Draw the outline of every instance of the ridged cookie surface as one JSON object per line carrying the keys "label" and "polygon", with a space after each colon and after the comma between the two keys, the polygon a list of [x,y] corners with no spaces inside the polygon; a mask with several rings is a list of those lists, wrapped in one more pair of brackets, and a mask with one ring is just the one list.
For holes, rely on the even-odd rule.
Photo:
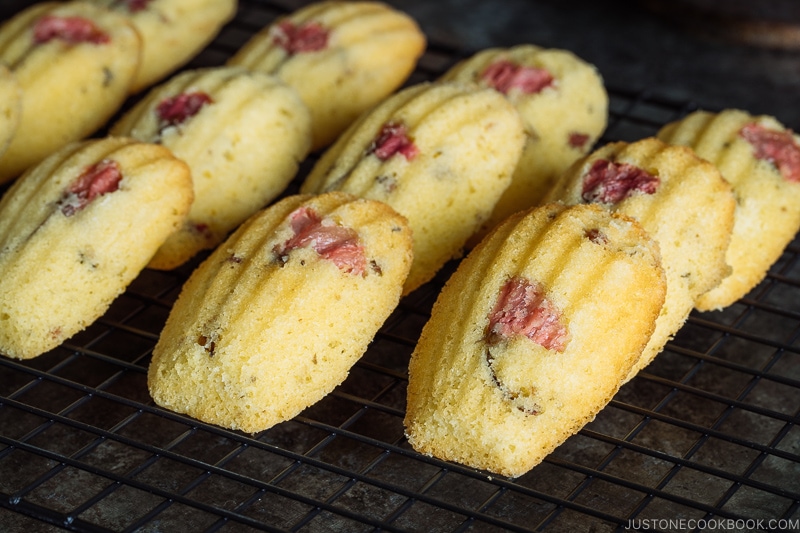
{"label": "ridged cookie surface", "polygon": [[727,256],[732,272],[720,285],[701,297],[697,303],[697,310],[706,311],[725,308],[745,295],[759,283],[800,228],[800,137],[771,116],[754,116],[742,110],[730,109],[717,113],[697,111],[680,120],[667,125],[657,134],[659,138],[669,143],[691,146],[699,156],[715,164],[723,176],[732,186],[737,201],[733,234]]}
{"label": "ridged cookie surface", "polygon": [[131,92],[138,92],[159,81],[190,60],[214,39],[224,25],[232,19],[237,9],[237,0],[90,0],[94,3],[112,9],[126,17],[138,31],[142,39],[142,54],[140,67],[131,87]]}
{"label": "ridged cookie surface", "polygon": [[289,196],[251,217],[192,274],[175,304],[155,348],[148,375],[149,390],[158,405],[213,424],[249,432],[261,431],[292,417],[333,390],[342,381],[397,304],[411,261],[411,234],[403,218],[386,205],[337,192],[316,196]]}
{"label": "ridged cookie surface", "polygon": [[404,83],[415,67],[426,46],[426,39],[415,21],[407,15],[381,2],[357,1],[324,1],[314,3],[278,20],[255,35],[230,59],[228,63],[276,75],[297,90],[311,112],[314,129],[314,149],[327,146],[363,112],[380,102]]}
{"label": "ridged cookie surface", "polygon": [[0,157],[4,153],[11,141],[19,124],[21,112],[22,95],[20,86],[11,72],[6,66],[0,63]]}
{"label": "ridged cookie surface", "polygon": [[489,216],[495,204],[509,184],[524,142],[522,121],[512,104],[495,90],[453,82],[419,84],[400,91],[360,118],[322,156],[301,186],[301,192],[308,193],[337,190],[386,202],[408,219],[414,234],[414,264],[406,285],[406,294],[428,281],[447,261],[460,255],[466,241]]}
{"label": "ridged cookie surface", "polygon": [[69,144],[28,171],[16,181],[0,201],[0,352],[14,358],[31,358],[55,347],[99,318],[114,300],[140,272],[167,236],[179,226],[188,211],[192,196],[191,180],[188,167],[163,147],[121,138],[106,138]]}
{"label": "ridged cookie surface", "polygon": [[665,281],[657,246],[636,221],[593,205],[565,206],[555,203],[513,215],[487,236],[461,263],[440,294],[410,359],[406,423],[408,440],[417,451],[514,478],[526,472],[589,421],[610,401],[646,344],[664,300]]}
{"label": "ridged cookie surface", "polygon": [[579,161],[565,173],[547,197],[547,201],[559,201],[570,204],[596,203],[635,218],[658,243],[667,279],[666,301],[651,339],[631,375],[648,365],[686,321],[698,297],[719,284],[730,271],[726,256],[734,223],[735,200],[730,187],[713,165],[698,157],[690,148],[668,145],[654,138],[647,138],[632,143],[618,142],[605,145]]}
{"label": "ridged cookie surface", "polygon": [[248,71],[239,67],[215,67],[182,72],[153,90],[111,128],[111,134],[131,137],[164,145],[190,166],[194,183],[195,201],[183,227],[168,239],[153,258],[149,266],[158,269],[171,269],[181,265],[201,250],[213,248],[225,239],[232,230],[279,195],[296,174],[299,164],[307,155],[312,140],[309,113],[294,90],[273,76]]}
{"label": "ridged cookie surface", "polygon": [[84,138],[102,126],[119,108],[126,98],[139,65],[141,46],[139,34],[123,16],[91,3],[75,1],[37,3],[5,22],[0,28],[0,62],[9,66],[21,87],[23,96],[20,123],[8,149],[0,158],[0,182],[8,181],[68,143]]}
{"label": "ridged cookie surface", "polygon": [[540,204],[558,176],[576,160],[590,151],[606,127],[608,114],[608,97],[601,76],[594,66],[566,50],[542,48],[528,43],[507,48],[492,48],[481,51],[451,68],[441,79],[476,83],[484,87],[492,87],[504,94],[516,107],[524,121],[526,137],[525,148],[510,185],[499,201],[486,227],[491,228],[513,213]]}

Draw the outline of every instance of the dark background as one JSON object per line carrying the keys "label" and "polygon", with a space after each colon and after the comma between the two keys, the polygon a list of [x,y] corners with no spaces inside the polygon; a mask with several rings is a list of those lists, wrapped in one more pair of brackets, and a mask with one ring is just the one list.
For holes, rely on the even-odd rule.
{"label": "dark background", "polygon": [[[622,532],[633,520],[680,519],[800,519],[800,243],[796,238],[762,284],[723,313],[695,313],[656,361],[625,386],[599,416],[527,475],[512,481],[412,453],[403,436],[407,359],[449,270],[405,300],[342,387],[294,419],[255,436],[223,430],[161,410],[150,401],[145,378],[150,353],[179,289],[195,264],[168,274],[146,270],[103,318],[56,350],[26,363],[0,357],[0,532],[113,531],[228,532],[267,530],[312,532],[350,531],[475,531]],[[435,77],[451,60],[482,48],[527,43],[569,50],[597,66],[611,90],[612,118],[606,139],[635,140],[695,106],[717,110],[731,106],[773,115],[795,131],[800,130],[800,56],[791,24],[783,29],[781,47],[753,46],[754,17],[789,24],[798,19],[799,0],[666,0],[669,14],[653,11],[653,1],[523,0],[400,0],[388,2],[416,18],[432,44],[415,79]],[[192,65],[219,65],[269,20],[311,2],[296,0],[241,0],[239,15]],[[693,6],[702,3],[740,10],[745,24],[697,13]],[[27,0],[0,0],[0,21],[34,2]],[[752,12],[752,5],[771,10],[767,15]]]}
{"label": "dark background", "polygon": [[[609,87],[636,91],[645,90],[658,97],[696,102],[697,106],[712,109],[738,107],[756,114],[771,114],[793,130],[800,130],[800,38],[795,32],[794,23],[800,28],[800,3],[789,0],[761,0],[757,2],[719,2],[680,0],[657,2],[653,0],[629,1],[557,0],[394,0],[387,2],[413,15],[433,42],[449,44],[460,50],[478,50],[486,47],[530,43],[548,47],[568,49],[597,66]],[[0,21],[33,2],[29,0],[1,0]],[[777,46],[767,47],[753,43],[768,34],[779,41]],[[279,3],[292,10],[309,2],[285,0]],[[784,27],[767,31],[757,29],[764,23]],[[696,7],[702,3],[714,6],[707,13]]]}
{"label": "dark background", "polygon": [[[703,13],[692,5],[671,1],[666,13],[657,9],[655,2],[570,0],[501,0],[497,1],[451,0],[432,2],[410,0],[393,2],[417,18],[432,39],[440,39],[468,49],[511,45],[526,42],[546,47],[565,48],[597,66],[609,87],[634,89],[646,89],[656,95],[679,100],[691,99],[700,106],[710,108],[738,107],[756,114],[771,114],[796,131],[800,127],[800,47],[792,41],[781,47],[769,48],[752,44],[757,36],[750,36],[743,31],[762,23],[790,25],[800,18],[800,3],[770,10],[771,1],[748,2],[756,7],[742,8],[739,13]],[[732,8],[736,2],[707,2]],[[742,16],[742,25],[734,26],[733,15]],[[776,36],[778,29],[769,32]]]}

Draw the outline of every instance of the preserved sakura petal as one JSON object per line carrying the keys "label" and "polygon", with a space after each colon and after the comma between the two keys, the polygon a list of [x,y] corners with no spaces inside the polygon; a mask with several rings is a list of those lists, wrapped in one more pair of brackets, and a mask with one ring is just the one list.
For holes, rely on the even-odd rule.
{"label": "preserved sakura petal", "polygon": [[160,120],[164,126],[174,126],[182,123],[199,112],[202,107],[213,102],[212,98],[208,94],[201,92],[195,92],[193,93],[183,93],[163,100],[157,107],[156,112]]}
{"label": "preserved sakura petal", "polygon": [[789,181],[800,182],[800,148],[795,141],[791,131],[778,131],[769,129],[756,123],[751,123],[744,126],[739,134],[754,147],[756,158],[769,161],[777,167],[783,177]]}
{"label": "preserved sakura petal", "polygon": [[46,15],[37,20],[33,29],[33,36],[35,43],[42,44],[54,39],[58,39],[73,44],[85,42],[96,44],[103,44],[110,41],[110,36],[107,34],[92,21],[82,17],[63,17],[52,15]]}
{"label": "preserved sakura petal", "polygon": [[144,10],[148,7],[148,4],[153,0],[117,0],[114,5],[118,5],[120,4],[126,6],[130,13],[135,13]]}
{"label": "preserved sakura petal", "polygon": [[193,230],[197,233],[202,234],[206,234],[210,232],[210,228],[207,223],[197,222],[199,223],[195,223],[191,226]]}
{"label": "preserved sakura petal", "polygon": [[545,69],[519,65],[507,60],[501,60],[490,64],[481,75],[481,79],[497,90],[506,95],[511,89],[517,89],[526,94],[534,94],[553,84],[555,78]]}
{"label": "preserved sakura petal", "polygon": [[411,160],[418,155],[419,151],[407,134],[407,127],[403,124],[390,122],[384,125],[378,135],[369,148],[367,153],[374,153],[377,157],[383,161],[388,159],[397,153],[403,155],[407,160]]}
{"label": "preserved sakura petal", "polygon": [[590,138],[588,134],[575,132],[569,134],[568,141],[569,145],[573,148],[579,149],[583,149]]}
{"label": "preserved sakura petal", "polygon": [[68,188],[65,192],[60,203],[62,213],[66,216],[71,216],[86,207],[92,200],[101,195],[114,192],[118,189],[122,176],[118,163],[113,160],[103,160],[85,170]]}
{"label": "preserved sakura petal", "polygon": [[567,342],[567,329],[562,323],[562,313],[545,295],[541,285],[521,277],[513,277],[501,289],[494,307],[489,316],[488,335],[489,343],[494,344],[501,338],[506,338],[516,335],[523,335],[545,348],[563,353]]}
{"label": "preserved sakura petal", "polygon": [[203,238],[210,241],[214,236],[210,226],[206,223],[200,222],[195,223],[191,224],[190,228],[197,234]]}
{"label": "preserved sakura petal", "polygon": [[650,174],[643,169],[627,163],[617,163],[602,159],[594,162],[584,179],[582,191],[582,199],[587,202],[596,202],[613,204],[621,201],[630,196],[635,192],[640,192],[646,194],[654,194],[660,184],[660,179]]}
{"label": "preserved sakura petal", "polygon": [[320,217],[316,212],[307,207],[302,207],[290,214],[290,222],[294,235],[281,246],[276,246],[274,252],[283,260],[294,249],[310,246],[323,258],[331,261],[339,268],[345,272],[360,275],[364,275],[366,268],[366,260],[363,247],[359,241],[357,232],[351,228],[338,225],[331,221]]}
{"label": "preserved sakura petal", "polygon": [[288,20],[284,20],[278,24],[273,28],[273,42],[282,48],[288,53],[293,55],[298,53],[319,51],[324,49],[328,46],[329,31],[319,23],[315,22],[308,22],[299,26]]}
{"label": "preserved sakura petal", "polygon": [[606,234],[605,234],[595,227],[586,231],[585,235],[587,239],[596,244],[601,245],[605,245],[609,243],[609,240]]}

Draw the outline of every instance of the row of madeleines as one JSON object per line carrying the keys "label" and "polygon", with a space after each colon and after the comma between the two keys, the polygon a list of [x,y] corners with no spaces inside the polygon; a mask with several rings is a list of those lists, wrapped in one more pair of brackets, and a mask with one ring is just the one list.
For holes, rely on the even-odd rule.
{"label": "row of madeleines", "polygon": [[[485,224],[498,200],[513,181],[520,155],[538,151],[552,160],[540,168],[562,167],[586,151],[605,127],[607,99],[596,70],[564,51],[550,51],[531,46],[480,54],[474,60],[486,64],[467,80],[417,84],[387,99],[410,75],[425,47],[425,37],[409,16],[376,2],[324,2],[313,4],[266,27],[223,66],[182,72],[150,91],[108,129],[108,138],[70,143],[29,169],[8,192],[4,219],[35,221],[8,227],[30,235],[7,237],[15,245],[4,247],[6,261],[15,265],[22,246],[32,238],[71,244],[63,257],[73,270],[91,267],[91,279],[110,278],[105,291],[77,289],[96,298],[77,298],[53,287],[49,272],[26,274],[45,278],[38,283],[20,283],[11,275],[2,300],[10,302],[25,300],[33,311],[48,301],[62,313],[41,313],[36,328],[27,320],[31,311],[5,313],[6,352],[13,357],[31,358],[55,346],[92,322],[143,267],[167,269],[178,267],[201,250],[214,248],[249,216],[276,198],[284,189],[309,151],[338,139],[303,186],[305,195],[338,189],[361,197],[385,201],[407,219],[414,237],[415,262],[402,290],[407,293],[430,279],[445,262],[460,254],[466,240]],[[190,174],[191,191],[161,209],[145,210],[162,229],[152,232],[142,218],[124,235],[138,260],[127,267],[105,269],[105,243],[78,225],[99,202],[124,202],[133,170],[121,169],[113,155],[118,148],[130,146],[168,160],[174,173]],[[107,44],[102,21],[75,9],[90,9],[82,2],[38,5],[0,26],[0,39],[8,48],[29,50],[11,69],[16,76],[36,57],[42,78],[52,78],[63,71],[81,71],[79,58]],[[137,16],[152,10],[162,19],[165,0],[125,4]],[[52,29],[52,38],[38,43],[36,34],[44,19]],[[42,216],[60,232],[56,238],[43,231]],[[17,298],[37,285],[41,298]],[[54,184],[49,199],[35,182]],[[81,103],[70,108],[75,115],[93,107]],[[119,243],[119,232],[107,231],[104,238]],[[81,241],[65,237],[73,232],[91,235]],[[23,199],[26,186],[39,202]],[[129,210],[143,211],[140,202],[131,201]],[[523,67],[517,57],[539,65]],[[566,109],[580,108],[569,121]],[[41,208],[38,218],[24,213]],[[49,217],[61,208],[63,219]],[[152,172],[153,188],[158,182],[158,172]]]}
{"label": "row of madeleines", "polygon": [[[5,275],[0,283],[0,343],[6,356],[32,358],[54,347],[91,324],[145,267],[173,270],[201,251],[219,245],[235,228],[282,193],[316,142],[323,144],[351,123],[359,112],[396,90],[413,70],[425,47],[425,39],[413,19],[382,4],[367,2],[332,2],[315,4],[266,28],[254,41],[267,43],[262,71],[237,64],[251,54],[245,46],[227,65],[182,71],[142,95],[112,124],[106,124],[108,136],[67,142],[55,149],[39,147],[44,157],[16,179],[0,203],[0,267]],[[42,126],[41,118],[56,123],[101,122],[97,115],[104,105],[90,100],[65,100],[61,94],[95,85],[94,69],[106,71],[109,82],[122,79],[108,66],[124,57],[133,63],[141,56],[139,47],[107,49],[120,39],[113,31],[124,28],[138,45],[142,40],[130,21],[107,7],[77,1],[36,4],[0,26],[0,55],[10,93],[19,96],[14,130],[0,164],[5,171],[18,167],[14,147],[21,137],[30,145],[45,140],[41,133],[59,129]],[[194,7],[208,18],[211,4],[216,28],[231,16],[236,3],[216,0],[156,0],[111,3],[141,25],[154,18],[182,28],[182,13]],[[207,35],[217,29],[197,30],[198,22],[189,32]],[[312,91],[328,84],[324,98]],[[47,101],[47,113],[36,106]],[[23,128],[28,119],[39,125]],[[21,135],[30,127],[36,135]],[[176,38],[183,32],[165,32]],[[126,96],[131,84],[124,83]]]}
{"label": "row of madeleines", "polygon": [[[292,417],[341,383],[402,296],[423,284],[467,246],[478,243],[444,287],[410,361],[406,430],[410,443],[421,452],[509,476],[521,475],[597,414],[623,383],[652,361],[693,310],[724,308],[757,284],[800,226],[799,139],[773,119],[735,111],[694,114],[664,128],[656,139],[610,144],[589,153],[606,126],[607,97],[597,70],[568,52],[526,45],[477,53],[434,82],[416,84],[390,95],[410,73],[424,46],[424,38],[410,18],[377,3],[323,2],[293,13],[259,32],[225,67],[184,73],[155,89],[111,129],[115,136],[68,147],[25,174],[0,203],[0,267],[6,274],[0,284],[0,347],[10,357],[33,358],[93,322],[143,267],[174,268],[204,248],[217,248],[189,278],[154,349],[148,382],[157,404],[221,426],[255,433]],[[258,149],[236,152],[247,132],[227,129],[252,97],[240,97],[253,86],[272,103]],[[371,106],[330,123],[336,110],[314,105],[354,75],[348,57],[369,76],[345,92],[346,98],[379,87]],[[307,151],[330,144],[295,195],[261,209],[284,189]],[[252,179],[219,180],[217,167],[237,176],[236,167],[274,144],[283,147]],[[167,198],[166,188],[178,199],[142,214],[147,192]],[[379,67],[391,59],[406,65],[402,78],[390,81]],[[148,241],[134,252],[120,241],[128,235]],[[304,73],[320,76],[313,84],[291,79]],[[596,339],[612,328],[616,338],[597,344]],[[208,145],[217,157],[199,164]],[[326,93],[315,88],[331,81]]]}
{"label": "row of madeleines", "polygon": [[800,228],[800,138],[769,116],[754,116],[736,109],[717,113],[698,111],[661,129],[655,138],[606,144],[580,159],[562,174],[537,207],[513,215],[489,234],[461,263],[440,294],[411,358],[405,424],[408,440],[417,451],[511,477],[523,475],[594,417],[621,387],[657,356],[694,308],[703,311],[725,308],[757,286]]}
{"label": "row of madeleines", "polygon": [[0,25],[0,92],[3,115],[0,119],[0,183],[7,182],[67,144],[87,137],[106,124],[130,96],[159,81],[187,62],[212,40],[236,12],[237,0],[77,0],[61,2],[51,1],[38,2]]}

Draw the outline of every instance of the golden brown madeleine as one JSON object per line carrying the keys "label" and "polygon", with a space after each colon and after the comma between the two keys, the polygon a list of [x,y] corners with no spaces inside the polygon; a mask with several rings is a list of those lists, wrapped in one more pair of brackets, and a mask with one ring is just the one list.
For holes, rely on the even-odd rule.
{"label": "golden brown madeleine", "polygon": [[547,199],[571,204],[594,203],[635,218],[658,242],[667,279],[666,302],[657,322],[656,330],[630,377],[650,363],[685,322],[699,296],[717,285],[731,271],[725,259],[734,223],[735,202],[730,186],[713,165],[700,158],[689,148],[668,145],[654,138],[647,138],[631,143],[618,142],[605,145],[579,161],[565,173]]}
{"label": "golden brown madeleine", "polygon": [[726,307],[745,295],[759,283],[800,229],[800,137],[770,116],[754,116],[742,110],[730,109],[717,113],[697,111],[680,120],[667,125],[657,134],[659,138],[669,143],[691,146],[698,155],[716,165],[723,176],[732,185],[736,200],[735,222],[727,259],[733,272],[718,286],[699,298],[696,308],[702,311],[716,310]]}
{"label": "golden brown madeleine", "polygon": [[567,50],[549,49],[529,44],[523,44],[505,48],[493,48],[484,50],[459,63],[443,75],[442,80],[471,82],[500,91],[513,103],[523,118],[526,136],[525,148],[510,185],[496,206],[492,216],[481,235],[516,211],[525,210],[540,203],[559,175],[575,161],[589,152],[606,127],[608,118],[608,97],[601,76],[595,67]]}
{"label": "golden brown madeleine", "polygon": [[139,65],[141,42],[138,33],[124,17],[94,4],[76,1],[67,3],[49,2],[37,3],[0,25],[0,62],[7,64],[14,74],[23,92],[21,120],[11,144],[0,159],[0,182],[8,181],[70,142],[84,138],[102,126],[119,108],[126,98]]}
{"label": "golden brown madeleine", "polygon": [[649,339],[664,300],[665,280],[657,246],[636,221],[593,205],[566,206],[554,203],[513,215],[487,236],[461,263],[440,294],[411,357],[405,423],[408,440],[418,452],[515,478],[526,472],[588,422],[611,400]]}
{"label": "golden brown madeleine", "polygon": [[251,215],[276,198],[296,174],[299,164],[307,155],[311,140],[310,116],[294,90],[273,76],[248,71],[239,67],[215,67],[182,72],[153,90],[111,128],[111,134],[134,137],[146,142],[156,142],[169,148],[189,165],[193,175],[195,199],[186,223],[164,243],[150,263],[150,268],[171,269],[184,263],[199,251],[217,246],[234,229]]}
{"label": "golden brown madeleine", "polygon": [[411,264],[411,234],[403,218],[383,203],[359,199],[341,192],[313,196],[300,195],[287,197],[250,218],[206,259],[190,277],[173,308],[153,354],[148,376],[149,390],[158,405],[213,424],[255,433],[290,418],[326,395],[342,382],[399,301],[402,285]]}
{"label": "golden brown madeleine", "polygon": [[228,63],[276,75],[296,89],[310,110],[314,127],[313,149],[318,149],[328,145],[363,112],[378,103],[401,86],[412,72],[426,45],[426,39],[415,21],[407,15],[381,2],[357,1],[326,1],[313,3],[273,23],[255,35],[230,59]]}
{"label": "golden brown madeleine", "polygon": [[186,63],[212,41],[226,23],[232,19],[237,9],[237,0],[90,0],[94,3],[114,10],[127,17],[142,37],[142,58],[140,68],[131,88],[131,92],[137,92],[161,80]]}
{"label": "golden brown madeleine", "polygon": [[15,77],[6,66],[0,63],[0,157],[4,153],[11,141],[19,124],[21,113],[22,94],[21,89]]}
{"label": "golden brown madeleine", "polygon": [[406,217],[414,233],[414,263],[404,291],[408,293],[431,279],[448,260],[460,256],[467,240],[487,218],[510,181],[524,142],[522,121],[511,103],[496,91],[453,82],[449,83],[423,83],[404,89],[363,115],[325,152],[307,177],[301,188],[304,193],[340,190],[363,197],[384,201]]}
{"label": "golden brown madeleine", "polygon": [[0,353],[15,358],[33,358],[57,346],[104,314],[112,302],[140,272],[167,236],[179,226],[188,211],[193,196],[189,169],[166,148],[122,138],[106,138],[69,144],[23,174],[0,199]]}

